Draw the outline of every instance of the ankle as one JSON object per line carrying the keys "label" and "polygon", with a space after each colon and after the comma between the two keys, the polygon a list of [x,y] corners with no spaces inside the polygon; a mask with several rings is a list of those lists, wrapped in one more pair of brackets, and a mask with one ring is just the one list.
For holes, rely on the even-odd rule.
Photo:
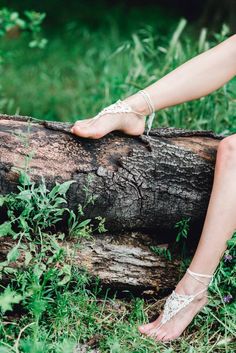
{"label": "ankle", "polygon": [[135,94],[124,99],[123,101],[130,105],[131,108],[144,116],[146,116],[150,114],[150,112],[149,107],[148,107],[146,102],[145,101],[139,94],[135,93]]}
{"label": "ankle", "polygon": [[197,282],[195,279],[188,275],[188,273],[185,273],[185,274],[176,287],[176,291],[180,294],[190,295],[194,295],[197,293],[203,291],[195,298],[200,299],[206,297],[208,285],[207,283],[205,284]]}

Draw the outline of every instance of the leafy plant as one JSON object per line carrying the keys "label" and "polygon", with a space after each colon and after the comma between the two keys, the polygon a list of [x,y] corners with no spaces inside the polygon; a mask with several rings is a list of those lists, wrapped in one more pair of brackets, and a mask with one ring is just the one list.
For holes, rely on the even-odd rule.
{"label": "leafy plant", "polygon": [[20,15],[17,11],[13,11],[7,8],[2,8],[0,11],[0,37],[4,37],[13,30],[18,28],[21,31],[28,32],[31,34],[32,38],[29,43],[29,47],[34,48],[40,48],[40,49],[44,48],[47,43],[47,39],[41,37],[41,33],[42,29],[41,25],[47,14],[33,11],[25,11],[24,13],[25,17],[20,17]]}
{"label": "leafy plant", "polygon": [[189,226],[190,218],[188,217],[189,218],[184,218],[176,223],[174,227],[175,228],[179,229],[178,230],[176,238],[176,242],[182,242],[186,239],[187,239],[189,231]]}
{"label": "leafy plant", "polygon": [[[1,275],[6,274],[13,274],[19,278],[19,271],[10,265],[23,256],[24,260],[24,265],[28,267],[35,279],[38,283],[47,276],[52,277],[56,270],[58,281],[58,285],[65,285],[71,278],[72,265],[65,261],[66,255],[66,250],[59,243],[65,238],[65,234],[56,231],[55,225],[63,220],[65,213],[69,213],[68,228],[68,236],[89,237],[95,229],[101,232],[106,231],[104,224],[105,220],[101,217],[97,217],[99,222],[98,227],[94,229],[92,225],[88,226],[92,219],[80,221],[80,217],[84,214],[84,208],[80,204],[78,208],[79,212],[77,217],[73,211],[65,207],[67,203],[66,194],[69,188],[74,181],[68,181],[61,184],[58,183],[49,191],[46,186],[44,177],[38,185],[31,181],[30,177],[25,171],[21,170],[19,180],[18,193],[11,193],[5,196],[0,196],[0,208],[5,208],[8,219],[0,225],[0,237],[11,237],[14,245],[8,252],[5,260],[0,263]],[[7,289],[0,301],[0,307],[4,310],[6,301],[9,296],[9,303],[18,298],[22,298],[15,293],[11,297]],[[89,197],[85,202],[86,206],[91,202],[94,202],[94,198]],[[53,264],[57,264],[55,269],[52,268]],[[88,188],[85,189],[88,197]],[[27,297],[31,291],[24,295]]]}
{"label": "leafy plant", "polygon": [[150,246],[150,249],[159,256],[163,256],[166,259],[170,261],[172,260],[172,258],[171,253],[169,249],[165,247],[155,246]]}
{"label": "leafy plant", "polygon": [[[92,194],[89,190],[88,186],[92,181],[93,180],[93,176],[92,174],[88,174],[87,183],[89,184],[83,186],[83,190],[85,194],[85,197],[83,205],[79,204],[77,208],[77,216],[73,210],[67,210],[69,213],[68,223],[69,235],[72,236],[86,237],[91,235],[90,234],[94,231],[93,229],[90,225],[91,219],[87,219],[81,222],[80,222],[79,218],[85,216],[84,212],[88,205],[90,204],[94,204],[97,198],[97,195]],[[107,231],[104,224],[105,223],[105,219],[100,216],[98,216],[94,218],[98,221],[98,225],[96,229],[99,233],[102,233]]]}
{"label": "leafy plant", "polygon": [[21,295],[17,294],[17,292],[13,290],[10,289],[10,287],[6,287],[4,291],[0,295],[0,307],[3,313],[4,313],[7,311],[12,310],[12,305],[13,305],[20,302],[22,298]]}

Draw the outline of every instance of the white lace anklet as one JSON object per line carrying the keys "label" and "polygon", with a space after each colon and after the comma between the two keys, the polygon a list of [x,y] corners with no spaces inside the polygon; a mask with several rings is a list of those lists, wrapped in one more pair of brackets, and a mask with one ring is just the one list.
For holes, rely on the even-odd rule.
{"label": "white lace anklet", "polygon": [[[157,328],[158,329],[162,326],[167,322],[181,310],[184,308],[193,301],[195,297],[196,297],[200,294],[206,291],[208,286],[202,281],[200,282],[206,286],[207,287],[202,290],[192,295],[178,294],[174,289],[171,294],[167,299],[164,306],[163,313],[160,324]],[[192,271],[188,268],[187,271],[191,276],[197,280],[196,276],[209,278],[213,279],[213,275],[208,275],[196,273]]]}
{"label": "white lace anklet", "polygon": [[209,275],[201,274],[191,271],[188,267],[187,271],[190,275],[192,277],[200,283],[201,283],[205,285],[206,285],[206,283],[198,278],[195,277],[197,276],[206,278],[210,278],[212,280],[209,282],[210,284],[213,279],[213,275]]}
{"label": "white lace anklet", "polygon": [[[138,112],[133,109],[125,102],[119,99],[114,103],[106,107],[99,112],[93,119],[97,119],[101,116],[108,113],[134,113],[142,117],[147,117],[143,114]],[[147,135],[149,135],[155,115],[155,111],[154,106],[149,95],[146,91],[142,90],[138,91],[144,98],[148,106],[150,113],[148,116],[147,127]]]}
{"label": "white lace anklet", "polygon": [[149,94],[145,90],[141,90],[137,92],[142,95],[146,102],[148,106],[150,113],[149,117],[148,115],[147,130],[147,135],[149,135],[155,115],[155,109],[152,101]]}
{"label": "white lace anklet", "polygon": [[143,117],[145,117],[146,116],[132,109],[128,104],[123,101],[119,99],[114,103],[106,107],[99,112],[93,119],[96,119],[105,114],[110,113],[134,113]]}

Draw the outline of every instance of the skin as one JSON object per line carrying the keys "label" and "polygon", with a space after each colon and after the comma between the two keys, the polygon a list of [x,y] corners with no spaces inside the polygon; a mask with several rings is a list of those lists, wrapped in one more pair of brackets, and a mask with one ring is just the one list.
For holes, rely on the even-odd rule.
{"label": "skin", "polygon": [[[231,237],[236,227],[235,213],[236,205],[236,186],[235,182],[236,176],[236,133],[221,140],[217,152],[213,186],[204,225],[197,249],[189,267],[194,272],[210,275],[214,273],[226,248],[226,243]],[[221,87],[236,75],[236,34],[212,48],[206,51],[188,61],[145,89],[149,94],[156,110],[175,105],[207,95]],[[119,130],[130,135],[139,135],[144,132],[145,122],[145,116],[149,114],[149,109],[143,97],[137,93],[123,100],[136,111],[143,115],[143,117],[134,113],[125,114],[120,113],[103,115],[97,119],[92,118],[76,122],[71,131],[75,134],[82,137],[99,138],[114,130]],[[153,322],[139,326],[139,331],[143,334],[149,336],[158,341],[170,341],[178,338],[194,317],[207,303],[207,290],[200,294],[187,306],[166,323],[159,327],[162,314]],[[199,282],[186,273],[177,285],[175,291],[180,294],[195,294],[208,286],[209,278],[200,278],[205,284]]]}

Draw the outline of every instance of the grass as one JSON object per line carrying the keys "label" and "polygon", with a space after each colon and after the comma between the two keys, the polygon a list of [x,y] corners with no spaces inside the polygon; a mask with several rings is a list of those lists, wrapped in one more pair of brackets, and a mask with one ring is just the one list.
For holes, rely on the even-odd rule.
{"label": "grass", "polygon": [[[90,224],[90,220],[81,220],[85,214],[83,205],[78,206],[78,216],[71,211],[66,208],[66,195],[71,183],[58,184],[49,192],[43,181],[37,186],[30,181],[30,176],[20,170],[18,192],[0,197],[0,209],[7,211],[8,219],[0,225],[1,237],[13,237],[15,243],[0,264],[2,276],[11,275],[10,283],[1,285],[0,304],[1,314],[0,319],[0,352],[44,353],[77,352],[83,352],[82,347],[91,348],[95,345],[99,352],[109,353],[180,352],[234,352],[235,346],[233,340],[236,327],[234,320],[235,312],[235,301],[224,299],[235,290],[236,285],[235,281],[236,235],[228,242],[228,249],[219,266],[210,289],[210,303],[200,314],[195,317],[193,322],[184,333],[181,340],[166,344],[156,342],[139,334],[136,326],[156,316],[163,301],[144,300],[129,293],[126,300],[118,299],[116,295],[110,295],[108,289],[104,294],[98,278],[93,278],[83,269],[79,269],[68,261],[68,255],[59,242],[67,237],[77,237],[79,246],[81,237],[91,237],[94,231],[105,232],[104,220],[100,219],[100,226],[94,229]],[[72,212],[74,223],[68,222],[66,233],[55,232],[54,225],[62,221],[65,212]],[[22,256],[25,267],[16,269],[12,266]],[[88,202],[96,202],[92,196],[87,193]],[[184,224],[182,241],[186,236],[186,223]],[[85,187],[85,193],[89,188]]]}
{"label": "grass", "polygon": [[[11,273],[11,265],[23,251],[28,270],[12,272],[12,280],[8,286],[1,284],[0,305],[1,309],[0,334],[0,353],[71,353],[77,347],[78,352],[87,347],[87,353],[94,343],[101,353],[167,353],[182,352],[187,353],[234,352],[236,348],[233,339],[235,332],[235,302],[226,303],[224,298],[235,290],[235,235],[228,245],[228,260],[222,259],[210,289],[210,303],[193,321],[179,341],[168,344],[157,343],[140,335],[137,329],[138,325],[156,316],[162,301],[146,301],[129,293],[129,299],[122,300],[101,291],[99,280],[92,280],[87,273],[65,263],[65,254],[58,244],[61,239],[76,232],[78,237],[92,235],[90,224],[79,222],[82,211],[76,215],[72,213],[67,235],[50,232],[44,226],[50,227],[64,215],[59,206],[63,205],[65,212],[73,212],[66,209],[66,192],[70,185],[59,186],[50,197],[43,183],[37,187],[32,185],[26,173],[21,175],[19,193],[0,198],[0,212],[4,206],[9,210],[9,220],[0,225],[0,237],[13,236],[17,241],[18,247],[10,249],[7,257],[1,264],[1,273]],[[195,34],[183,19],[167,33],[155,26],[145,25],[124,35],[115,22],[110,21],[108,28],[103,27],[96,30],[71,22],[57,35],[49,36],[48,46],[43,50],[27,48],[28,37],[23,36],[13,40],[1,40],[2,49],[9,53],[1,70],[1,91],[0,108],[4,113],[28,115],[40,118],[63,121],[72,121],[96,114],[101,108],[148,85],[196,54],[216,44],[228,35],[226,26],[217,34],[209,34],[204,30]],[[194,129],[209,129],[226,134],[235,132],[236,84],[235,80],[205,98],[160,111],[154,126],[173,126]]]}
{"label": "grass", "polygon": [[[18,113],[51,120],[74,121],[95,115],[103,107],[120,98],[125,97],[154,82],[187,60],[204,50],[215,45],[228,35],[226,27],[223,27],[222,32],[216,35],[208,34],[205,29],[190,36],[191,30],[183,18],[177,25],[175,31],[163,35],[161,31],[148,25],[133,32],[126,38],[120,34],[118,28],[114,23],[110,24],[109,30],[99,29],[95,32],[88,28],[78,26],[74,23],[68,24],[64,32],[57,37],[52,35],[45,50],[27,48],[26,42],[27,38],[7,40],[2,44],[11,54],[2,70],[1,80],[2,90],[2,99],[0,103],[0,110],[10,114]],[[232,80],[229,84],[206,97],[163,110],[158,113],[154,126],[173,126],[194,129],[208,129],[227,134],[235,131],[236,80]]]}

